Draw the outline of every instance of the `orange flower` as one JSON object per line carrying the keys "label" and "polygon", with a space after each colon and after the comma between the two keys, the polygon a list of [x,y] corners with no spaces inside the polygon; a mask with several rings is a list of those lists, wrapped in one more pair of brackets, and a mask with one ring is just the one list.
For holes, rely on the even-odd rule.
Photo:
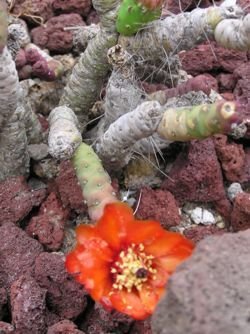
{"label": "orange flower", "polygon": [[153,313],[156,305],[163,293],[167,280],[176,267],[192,253],[193,244],[178,233],[170,232],[163,229],[157,221],[143,221],[135,220],[132,209],[126,204],[121,202],[106,204],[102,218],[94,226],[86,225],[81,225],[76,229],[77,241],[76,248],[66,257],[66,267],[69,272],[75,275],[77,281],[83,284],[94,300],[99,302],[108,309],[115,309],[139,320],[144,319]]}

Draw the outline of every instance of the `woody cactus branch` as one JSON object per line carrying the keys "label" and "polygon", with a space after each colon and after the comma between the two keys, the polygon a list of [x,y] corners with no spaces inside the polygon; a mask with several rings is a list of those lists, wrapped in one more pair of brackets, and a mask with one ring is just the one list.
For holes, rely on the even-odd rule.
{"label": "woody cactus branch", "polygon": [[250,50],[250,14],[248,14],[241,20],[235,19],[225,20],[221,21],[217,26],[214,33],[216,41],[221,45],[227,48],[242,50],[243,51]]}
{"label": "woody cactus branch", "polygon": [[65,106],[60,106],[53,109],[50,114],[49,117],[50,130],[48,139],[49,149],[50,154],[57,159],[67,159],[71,158],[74,152],[79,145],[82,141],[81,134],[79,130],[79,124],[78,120],[76,116],[71,109]]}
{"label": "woody cactus branch", "polygon": [[2,0],[0,3],[0,86],[0,166],[0,179],[1,181],[10,176],[19,175],[28,175],[29,165],[28,144],[30,140],[35,141],[35,135],[37,139],[41,139],[41,129],[37,120],[34,114],[30,112],[28,104],[25,103],[23,99],[23,92],[20,86],[17,73],[14,62],[9,51],[6,46],[8,33],[7,26],[7,12]]}
{"label": "woody cactus branch", "polygon": [[133,152],[133,146],[141,139],[148,137],[156,132],[161,137],[170,141],[188,141],[194,139],[203,139],[218,133],[230,133],[235,125],[241,122],[238,112],[237,104],[233,102],[218,101],[217,103],[186,107],[175,107],[164,110],[158,102],[154,101],[149,101],[143,103],[133,111],[122,116],[113,123],[111,125],[97,144],[96,149],[105,166],[109,168],[116,169],[121,168],[127,164]]}
{"label": "woody cactus branch", "polygon": [[181,13],[174,16],[169,16],[162,20],[157,20],[151,23],[142,30],[138,32],[135,36],[131,37],[120,36],[118,42],[120,44],[131,54],[139,56],[143,59],[147,60],[160,59],[165,59],[167,54],[176,54],[183,50],[188,50],[194,47],[195,45],[204,41],[208,38],[213,38],[216,26],[223,20],[234,18],[240,18],[243,14],[241,8],[236,5],[232,6],[233,5],[222,5],[219,7],[215,6],[204,9],[198,8],[195,9],[190,12]]}
{"label": "woody cactus branch", "polygon": [[92,2],[100,17],[100,30],[94,38],[89,43],[84,53],[80,57],[79,61],[75,66],[66,86],[62,97],[60,101],[60,105],[65,105],[71,108],[76,114],[81,124],[84,124],[88,121],[90,109],[96,101],[100,93],[104,79],[108,73],[110,66],[107,60],[107,52],[109,48],[116,44],[118,36],[115,27],[116,12],[118,4],[118,0],[107,1],[103,0],[96,0]]}

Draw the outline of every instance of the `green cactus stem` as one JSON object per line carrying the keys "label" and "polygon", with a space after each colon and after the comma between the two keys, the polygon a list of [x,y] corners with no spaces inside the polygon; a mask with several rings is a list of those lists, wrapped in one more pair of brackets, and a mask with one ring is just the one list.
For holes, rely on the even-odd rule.
{"label": "green cactus stem", "polygon": [[82,189],[84,199],[88,207],[88,211],[90,218],[94,221],[98,220],[102,215],[104,206],[108,203],[110,203],[118,201],[114,190],[111,184],[111,180],[109,176],[103,167],[100,160],[92,148],[85,143],[81,143],[76,150],[71,160],[75,169],[76,175]]}
{"label": "green cactus stem", "polygon": [[170,108],[165,111],[157,130],[158,134],[168,140],[179,141],[186,141],[194,139],[202,139],[218,133],[229,133],[232,129],[232,125],[235,124],[240,123],[240,118],[237,109],[237,103],[233,102],[218,101],[212,104],[205,104],[196,106],[175,108]]}
{"label": "green cactus stem", "polygon": [[3,50],[6,45],[7,41],[8,29],[8,22],[7,9],[6,5],[4,1],[0,0],[0,52],[1,54]]}
{"label": "green cactus stem", "polygon": [[160,1],[151,1],[123,0],[119,9],[116,24],[116,28],[118,32],[122,35],[126,36],[130,36],[134,34],[142,28],[148,23],[155,20],[160,18],[162,2]]}

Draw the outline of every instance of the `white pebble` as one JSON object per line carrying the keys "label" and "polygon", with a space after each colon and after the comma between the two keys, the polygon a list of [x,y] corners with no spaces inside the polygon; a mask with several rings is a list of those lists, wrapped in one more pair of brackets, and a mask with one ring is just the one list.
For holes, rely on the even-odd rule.
{"label": "white pebble", "polygon": [[195,209],[190,211],[190,216],[192,220],[195,224],[210,225],[215,224],[216,222],[216,220],[213,214],[207,210],[200,207],[196,207]]}
{"label": "white pebble", "polygon": [[227,193],[228,197],[232,202],[234,199],[237,195],[239,193],[243,192],[242,188],[240,184],[240,183],[235,182],[233,183],[227,188]]}

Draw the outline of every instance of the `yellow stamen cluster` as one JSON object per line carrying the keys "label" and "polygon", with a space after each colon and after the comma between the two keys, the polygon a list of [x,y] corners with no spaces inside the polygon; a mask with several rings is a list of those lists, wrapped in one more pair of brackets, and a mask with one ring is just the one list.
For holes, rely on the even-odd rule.
{"label": "yellow stamen cluster", "polygon": [[[144,251],[144,245],[142,244],[137,245],[133,244],[125,251],[120,252],[118,261],[116,261],[111,269],[111,273],[114,274],[115,280],[113,287],[115,289],[122,290],[124,287],[129,292],[131,292],[134,286],[139,292],[142,289],[143,283],[147,281],[151,273],[153,279],[155,279],[155,275],[157,271],[152,266],[152,261],[154,257],[151,255],[147,255]],[[146,275],[139,275],[143,272]]]}

